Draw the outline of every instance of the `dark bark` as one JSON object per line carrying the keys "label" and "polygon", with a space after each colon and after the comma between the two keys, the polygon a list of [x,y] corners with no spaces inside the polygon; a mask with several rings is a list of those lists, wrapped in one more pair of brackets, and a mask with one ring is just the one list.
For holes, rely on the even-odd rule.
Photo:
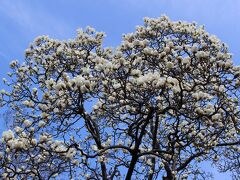
{"label": "dark bark", "polygon": [[154,112],[154,108],[151,108],[150,106],[149,112],[147,118],[146,118],[144,123],[141,128],[141,131],[139,137],[136,137],[136,140],[135,147],[132,153],[132,157],[129,168],[127,173],[126,180],[131,180],[132,175],[136,164],[138,159],[138,155],[139,147],[142,141],[142,139],[145,133],[146,133],[145,130],[147,126],[149,123],[149,122],[153,117]]}
{"label": "dark bark", "polygon": [[127,173],[126,180],[131,180],[132,175],[135,167],[135,165],[137,162],[138,157],[135,155],[136,156],[132,156],[132,159]]}

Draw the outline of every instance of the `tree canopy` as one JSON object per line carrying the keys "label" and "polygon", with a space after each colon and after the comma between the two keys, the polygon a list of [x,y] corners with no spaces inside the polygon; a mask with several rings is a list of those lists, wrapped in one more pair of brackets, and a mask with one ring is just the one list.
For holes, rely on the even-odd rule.
{"label": "tree canopy", "polygon": [[0,172],[3,178],[10,179],[51,179],[59,177],[66,177],[70,179],[157,179],[161,178],[170,180],[193,178],[204,179],[209,175],[200,169],[199,164],[204,161],[211,161],[216,164],[220,171],[232,171],[235,179],[239,178],[240,146],[239,96],[240,84],[240,66],[234,66],[232,62],[232,56],[228,51],[227,45],[221,42],[217,37],[206,32],[203,26],[198,26],[194,23],[180,22],[172,22],[165,16],[156,19],[144,18],[144,26],[137,26],[136,32],[124,35],[122,43],[114,49],[103,47],[102,43],[105,33],[95,31],[91,26],[83,30],[78,30],[76,38],[71,40],[61,41],[44,36],[38,37],[26,50],[25,61],[21,64],[16,60],[11,62],[10,66],[12,70],[8,75],[8,79],[4,79],[4,83],[9,86],[9,91],[1,90],[0,105],[10,108],[12,125],[11,129],[3,132],[0,147]]}

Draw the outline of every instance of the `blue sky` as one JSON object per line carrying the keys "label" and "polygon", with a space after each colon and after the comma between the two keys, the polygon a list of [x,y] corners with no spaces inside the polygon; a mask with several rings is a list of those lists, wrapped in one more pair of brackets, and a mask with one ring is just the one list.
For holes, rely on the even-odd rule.
{"label": "blue sky", "polygon": [[[240,32],[240,26],[239,22],[240,16],[240,0],[84,0],[31,0],[0,0],[0,78],[6,77],[9,62],[14,59],[18,59],[23,62],[23,58],[24,51],[37,35],[48,35],[53,38],[62,39],[66,39],[73,38],[76,34],[76,29],[85,27],[89,25],[95,28],[99,31],[104,31],[107,35],[105,42],[105,46],[117,46],[121,41],[121,35],[135,30],[136,25],[144,24],[142,20],[144,16],[155,17],[165,14],[173,20],[195,21],[199,24],[204,24],[208,32],[214,34],[229,45],[230,52],[233,53],[234,64],[239,66],[240,50],[240,40],[239,36]],[[216,179],[220,180],[229,179],[227,175],[216,174]],[[0,84],[0,89],[4,88],[1,82]],[[6,128],[2,125],[0,131]]]}

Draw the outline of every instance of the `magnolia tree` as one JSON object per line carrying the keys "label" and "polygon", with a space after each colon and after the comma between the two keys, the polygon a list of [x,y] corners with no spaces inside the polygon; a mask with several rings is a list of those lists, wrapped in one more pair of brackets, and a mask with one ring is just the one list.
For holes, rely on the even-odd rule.
{"label": "magnolia tree", "polygon": [[162,178],[168,180],[193,178],[204,179],[209,175],[201,170],[199,164],[203,161],[213,162],[222,171],[233,171],[235,179],[239,178],[239,168],[240,142],[239,137],[240,129],[239,113],[240,67],[233,65],[226,45],[194,23],[173,22],[164,16],[156,19],[144,18],[145,25],[136,27],[136,32],[124,35],[122,43],[114,50],[102,47],[103,34],[89,27],[85,30],[79,30],[76,39],[65,41],[55,40],[45,36],[38,37],[26,51],[25,61],[21,65],[16,61],[11,62],[12,72],[8,73],[9,79],[4,81],[9,87],[9,92],[1,90],[1,105],[6,106],[11,110],[12,122],[12,128],[2,133],[0,161],[0,171],[3,179],[62,179],[158,179]]}

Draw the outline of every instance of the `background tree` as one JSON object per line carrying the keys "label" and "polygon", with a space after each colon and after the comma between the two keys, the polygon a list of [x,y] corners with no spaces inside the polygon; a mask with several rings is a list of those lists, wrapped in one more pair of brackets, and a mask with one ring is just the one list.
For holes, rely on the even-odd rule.
{"label": "background tree", "polygon": [[137,27],[136,32],[124,35],[122,44],[114,50],[102,47],[103,33],[99,33],[89,26],[85,31],[79,30],[76,39],[67,41],[58,41],[44,36],[37,38],[33,44],[27,49],[25,62],[21,65],[15,60],[10,65],[13,71],[9,74],[10,80],[5,82],[12,89],[8,92],[2,91],[1,105],[7,105],[14,112],[13,119],[13,129],[3,132],[2,136],[0,162],[1,171],[3,178],[15,178],[50,179],[58,176],[73,179],[79,178],[92,179],[170,179],[204,178],[208,175],[197,166],[200,162],[208,160],[218,163],[219,167],[222,171],[239,169],[239,161],[234,156],[240,152],[239,127],[239,105],[240,67],[233,65],[226,45],[214,36],[208,34],[203,27],[197,27],[195,23],[171,22],[166,16],[155,19],[144,18],[145,25]]}

